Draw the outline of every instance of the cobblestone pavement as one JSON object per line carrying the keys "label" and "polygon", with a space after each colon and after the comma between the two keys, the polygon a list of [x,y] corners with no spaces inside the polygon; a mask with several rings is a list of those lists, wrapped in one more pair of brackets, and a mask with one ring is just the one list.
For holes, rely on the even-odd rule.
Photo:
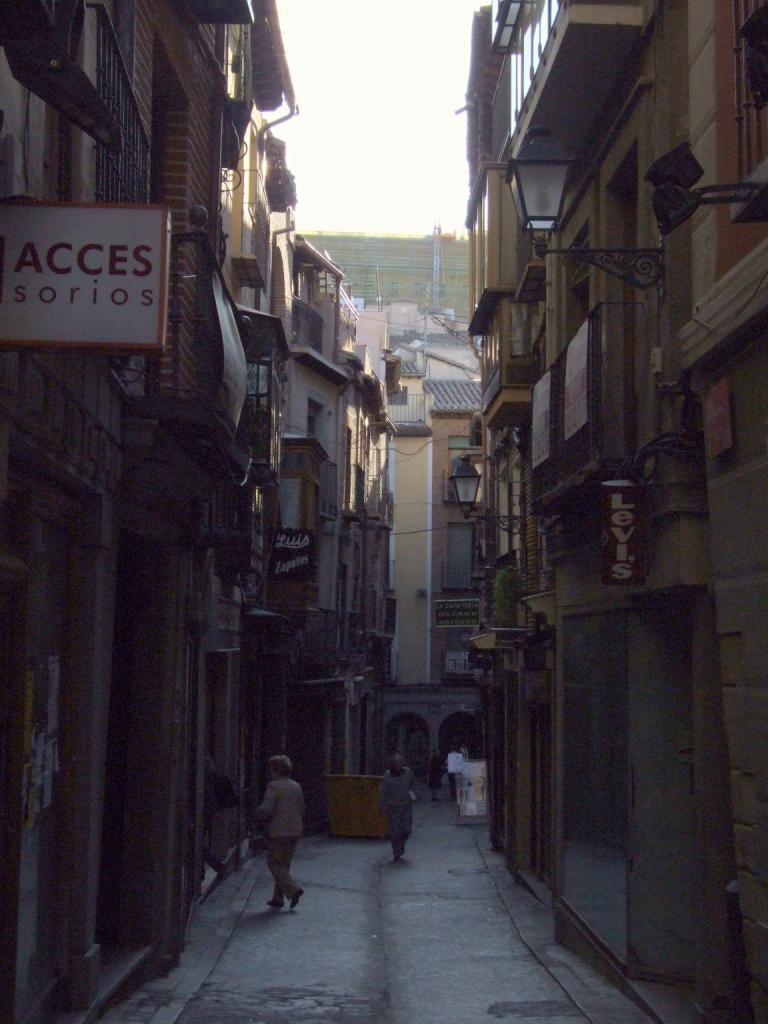
{"label": "cobblestone pavement", "polygon": [[546,917],[538,923],[538,949],[524,940],[514,921],[517,915],[535,915],[540,907],[535,898],[514,884],[497,855],[488,852],[487,828],[456,825],[452,804],[423,802],[416,807],[414,832],[402,861],[393,864],[386,841],[322,839],[303,845],[297,853],[294,873],[306,892],[295,912],[266,907],[272,887],[261,858],[255,860],[203,904],[180,967],[164,978],[149,983],[102,1018],[105,1024],[375,1024],[476,1024],[501,1020],[521,1024],[648,1024],[650,1018],[546,934]]}

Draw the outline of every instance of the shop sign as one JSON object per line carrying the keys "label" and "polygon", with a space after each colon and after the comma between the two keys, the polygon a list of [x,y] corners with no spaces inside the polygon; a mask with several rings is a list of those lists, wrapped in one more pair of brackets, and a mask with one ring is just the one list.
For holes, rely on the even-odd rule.
{"label": "shop sign", "polygon": [[550,457],[550,390],[551,372],[549,371],[534,385],[532,401],[532,453],[531,464],[533,469]]}
{"label": "shop sign", "polygon": [[52,203],[0,204],[0,346],[72,347],[97,351],[162,351],[166,327],[170,215],[167,206]]}
{"label": "shop sign", "polygon": [[604,481],[601,486],[602,512],[602,555],[601,576],[602,584],[628,586],[641,584],[645,582],[646,563],[646,530],[642,502],[642,488],[633,482],[626,480]]}
{"label": "shop sign", "polygon": [[281,579],[304,580],[311,578],[314,570],[314,536],[312,532],[303,529],[285,528],[277,533],[273,546],[270,567],[271,576]]}
{"label": "shop sign", "polygon": [[580,430],[588,422],[587,387],[587,362],[589,327],[589,322],[585,320],[568,346],[566,357],[564,389],[564,438],[568,439]]}
{"label": "shop sign", "polygon": [[434,600],[434,627],[474,626],[478,625],[480,620],[480,599],[466,599]]}
{"label": "shop sign", "polygon": [[468,674],[470,671],[469,656],[469,650],[456,650],[454,651],[447,651],[445,657],[445,672],[448,674]]}

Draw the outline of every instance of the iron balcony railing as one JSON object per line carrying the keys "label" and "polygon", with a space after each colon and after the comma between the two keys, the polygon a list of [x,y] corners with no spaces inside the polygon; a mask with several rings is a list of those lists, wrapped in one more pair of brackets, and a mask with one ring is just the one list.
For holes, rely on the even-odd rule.
{"label": "iron balcony railing", "polygon": [[324,324],[323,317],[303,301],[294,296],[292,306],[292,340],[294,345],[311,348],[321,354],[323,349],[323,328]]}
{"label": "iron balcony railing", "polygon": [[269,238],[269,209],[266,190],[261,173],[257,171],[254,174],[255,201],[249,204],[250,228],[250,253],[258,262],[262,280],[266,281],[268,276]]}
{"label": "iron balcony railing", "polygon": [[96,89],[101,98],[119,124],[123,146],[117,150],[103,146],[96,147],[96,176],[95,199],[102,202],[148,203],[150,196],[150,149],[148,137],[141,117],[129,74],[126,68],[115,31],[106,8],[101,4],[88,4],[96,17]]}
{"label": "iron balcony railing", "polygon": [[552,501],[585,479],[615,472],[627,451],[626,438],[634,420],[634,412],[626,397],[632,389],[626,375],[626,354],[631,344],[637,305],[629,303],[604,303],[597,306],[587,317],[588,332],[586,370],[586,417],[583,425],[569,436],[565,436],[565,406],[573,397],[574,383],[566,387],[567,347],[550,366],[549,455],[531,470],[531,492],[534,505]]}
{"label": "iron balcony railing", "polygon": [[339,617],[335,611],[324,609],[311,609],[306,612],[303,630],[302,642],[300,646],[300,665],[303,670],[330,670],[335,667],[339,643]]}
{"label": "iron balcony railing", "polygon": [[[76,394],[72,384],[65,384],[44,362],[44,357],[36,352],[0,352],[0,411],[42,456],[55,462],[59,469],[79,478],[92,487],[102,487],[108,491],[114,490],[120,475],[122,459],[122,449],[118,437],[110,431],[109,423],[118,423],[120,401],[116,391],[105,400],[114,407],[105,411],[103,404],[110,385],[105,382],[101,390],[93,387],[94,381],[88,366],[88,357],[71,357],[81,359],[80,375],[72,374],[71,381],[78,379],[82,382],[81,394]],[[87,393],[99,395],[103,418],[87,407],[85,397]]]}
{"label": "iron balcony railing", "polygon": [[394,395],[388,399],[388,414],[392,422],[396,424],[426,424],[426,395]]}

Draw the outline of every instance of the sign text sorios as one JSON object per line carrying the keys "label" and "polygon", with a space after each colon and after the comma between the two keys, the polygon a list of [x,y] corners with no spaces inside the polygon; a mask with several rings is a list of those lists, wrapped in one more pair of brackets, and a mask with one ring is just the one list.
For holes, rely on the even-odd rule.
{"label": "sign text sorios", "polygon": [[645,582],[646,540],[645,518],[642,505],[642,488],[630,480],[605,481],[601,486],[602,500],[602,553],[601,580],[604,585],[637,585]]}
{"label": "sign text sorios", "polygon": [[14,204],[0,205],[0,344],[47,347],[62,346],[98,350],[156,351],[162,349],[165,335],[168,271],[169,210],[163,205]]}

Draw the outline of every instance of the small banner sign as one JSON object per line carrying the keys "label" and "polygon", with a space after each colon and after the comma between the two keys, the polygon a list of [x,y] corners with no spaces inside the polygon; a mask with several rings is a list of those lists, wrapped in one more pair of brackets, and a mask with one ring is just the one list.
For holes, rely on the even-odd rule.
{"label": "small banner sign", "polygon": [[645,583],[646,565],[646,524],[642,502],[643,488],[632,481],[626,480],[604,481],[601,486],[602,542],[601,580],[604,585],[621,586],[639,585]]}
{"label": "small banner sign", "polygon": [[480,620],[480,599],[453,599],[447,600],[439,599],[434,601],[434,627],[474,626],[478,625]]}
{"label": "small banner sign", "polygon": [[312,577],[314,569],[314,534],[308,530],[289,528],[285,528],[277,533],[273,546],[270,567],[270,575],[275,578],[291,580],[305,580]]}
{"label": "small banner sign", "polygon": [[0,346],[68,347],[101,351],[161,351],[165,340],[169,262],[170,210],[164,205],[46,203],[14,203],[0,204]]}
{"label": "small banner sign", "polygon": [[551,396],[550,391],[551,371],[547,371],[544,375],[534,386],[532,400],[532,448],[531,465],[533,469],[550,457],[550,412]]}
{"label": "small banner sign", "polygon": [[588,421],[587,371],[589,330],[589,321],[585,321],[571,341],[567,350],[565,371],[563,436],[566,440],[578,432]]}

